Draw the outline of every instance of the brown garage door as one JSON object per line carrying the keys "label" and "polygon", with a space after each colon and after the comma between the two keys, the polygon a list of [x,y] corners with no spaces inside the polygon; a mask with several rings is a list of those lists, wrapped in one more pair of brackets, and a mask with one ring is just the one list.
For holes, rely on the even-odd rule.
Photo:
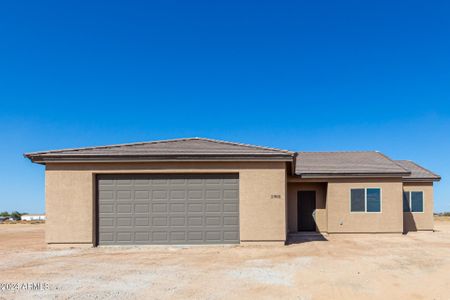
{"label": "brown garage door", "polygon": [[168,174],[164,175],[136,174],[122,175],[97,175],[98,245],[156,244],[224,244],[239,243],[239,180],[237,174]]}

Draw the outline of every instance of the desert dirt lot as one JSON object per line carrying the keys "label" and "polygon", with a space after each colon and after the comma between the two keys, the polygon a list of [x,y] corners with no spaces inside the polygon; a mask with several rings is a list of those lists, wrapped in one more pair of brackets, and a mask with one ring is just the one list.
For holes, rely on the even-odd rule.
{"label": "desert dirt lot", "polygon": [[114,247],[55,249],[48,249],[44,243],[44,225],[26,225],[22,224],[0,225],[0,283],[21,283],[39,282],[48,284],[48,290],[0,290],[0,299],[103,299],[110,298],[133,299],[244,299],[248,298],[261,299],[450,299],[450,218],[437,220],[435,226],[437,232],[413,233],[406,235],[388,235],[327,236],[325,240],[304,241],[286,246],[243,246],[151,247]]}

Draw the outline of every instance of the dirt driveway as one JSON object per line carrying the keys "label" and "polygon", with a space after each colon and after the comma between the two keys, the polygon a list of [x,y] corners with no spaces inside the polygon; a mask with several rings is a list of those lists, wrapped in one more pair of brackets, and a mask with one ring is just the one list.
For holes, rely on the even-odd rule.
{"label": "dirt driveway", "polygon": [[0,299],[50,299],[103,299],[110,298],[133,299],[247,299],[413,299],[450,299],[450,220],[438,220],[436,224],[437,233],[415,233],[402,236],[363,235],[359,236],[328,236],[325,241],[307,241],[282,247],[278,246],[219,247],[215,246],[197,247],[120,247],[77,249],[47,249],[44,243],[44,225],[0,225],[0,283],[48,283],[48,290],[32,290],[0,291]]}

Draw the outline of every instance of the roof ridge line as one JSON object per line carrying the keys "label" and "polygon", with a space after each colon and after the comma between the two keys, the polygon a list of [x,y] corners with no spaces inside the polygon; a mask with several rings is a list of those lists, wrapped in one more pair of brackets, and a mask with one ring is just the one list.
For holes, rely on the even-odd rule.
{"label": "roof ridge line", "polygon": [[252,144],[240,143],[236,142],[232,142],[223,140],[219,140],[207,138],[206,138],[197,137],[192,139],[206,140],[212,142],[223,144],[235,145],[242,146],[250,147],[259,149],[268,150],[279,151],[289,153],[293,155],[294,155],[295,152],[283,149],[276,148],[272,147],[260,146]]}
{"label": "roof ridge line", "polygon": [[344,150],[340,151],[297,151],[297,153],[367,153],[378,152],[379,154],[379,151],[375,150]]}

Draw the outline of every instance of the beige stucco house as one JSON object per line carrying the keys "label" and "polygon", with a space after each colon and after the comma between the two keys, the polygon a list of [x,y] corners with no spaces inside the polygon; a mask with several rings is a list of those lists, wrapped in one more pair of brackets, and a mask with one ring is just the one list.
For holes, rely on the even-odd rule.
{"label": "beige stucco house", "polygon": [[433,231],[433,183],[440,180],[439,176],[410,161],[395,161],[378,152],[295,152],[264,147],[200,138],[188,138],[150,142],[38,152],[24,154],[33,162],[45,165],[46,181],[46,241],[50,244],[124,245],[137,244],[218,244],[285,243],[290,234],[306,231],[331,234],[350,233],[401,233],[420,230]]}

